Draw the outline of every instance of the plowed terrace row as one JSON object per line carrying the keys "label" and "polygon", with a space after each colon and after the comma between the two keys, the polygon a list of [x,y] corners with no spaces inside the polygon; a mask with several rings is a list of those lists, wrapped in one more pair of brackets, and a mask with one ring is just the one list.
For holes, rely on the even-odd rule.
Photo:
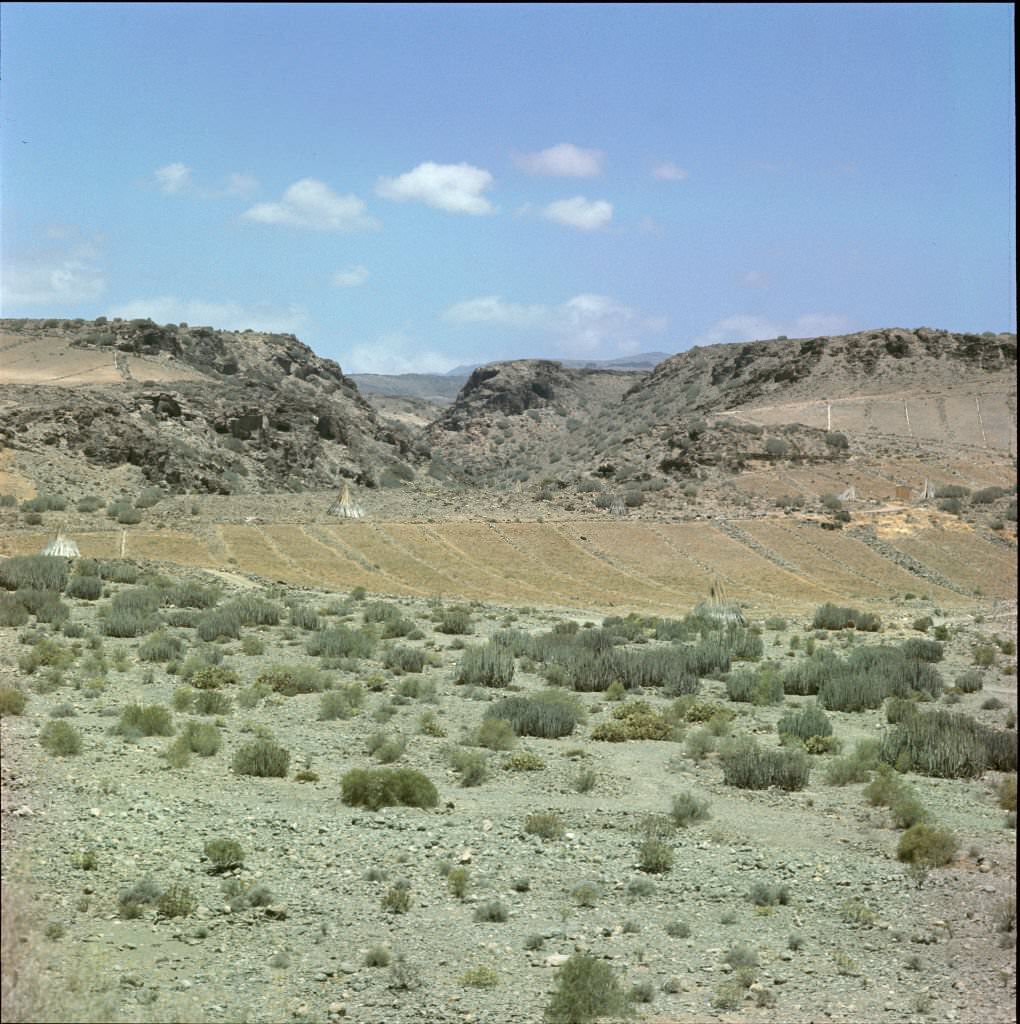
{"label": "plowed terrace row", "polygon": [[[139,528],[75,533],[84,556],[129,557],[252,574],[290,584],[350,589],[360,585],[373,593],[598,610],[631,610],[662,614],[682,613],[706,598],[713,581],[720,580],[730,597],[760,611],[792,610],[827,601],[875,606],[911,592],[948,606],[970,603],[977,597],[1016,600],[1016,547],[986,532],[926,518],[875,518],[876,544],[861,533],[825,531],[812,524],[778,517],[725,523],[609,522],[326,522],[299,524],[220,524],[189,531]],[[0,554],[37,553],[49,538],[40,532],[16,531],[0,537]]]}

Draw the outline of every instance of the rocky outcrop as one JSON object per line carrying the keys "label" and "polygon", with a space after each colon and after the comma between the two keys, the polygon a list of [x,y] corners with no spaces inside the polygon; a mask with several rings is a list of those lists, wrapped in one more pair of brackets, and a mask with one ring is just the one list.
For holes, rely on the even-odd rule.
{"label": "rocky outcrop", "polygon": [[[189,367],[194,378],[148,383],[136,373],[117,384],[94,386],[8,385],[0,389],[0,445],[18,451],[57,451],[83,457],[95,467],[136,466],[145,480],[173,491],[244,493],[333,488],[344,477],[372,487],[385,467],[402,467],[402,477],[413,476],[411,437],[383,423],[334,361],[320,358],[292,336],[155,325],[148,320],[114,323],[65,322],[59,329],[75,348],[102,348]],[[21,333],[32,331],[19,323]]]}

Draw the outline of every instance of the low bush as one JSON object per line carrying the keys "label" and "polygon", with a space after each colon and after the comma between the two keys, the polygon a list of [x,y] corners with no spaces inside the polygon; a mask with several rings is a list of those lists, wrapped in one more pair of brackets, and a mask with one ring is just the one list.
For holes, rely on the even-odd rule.
{"label": "low bush", "polygon": [[359,769],[349,770],[341,779],[341,793],[343,802],[349,805],[365,807],[374,810],[387,806],[406,806],[430,808],[438,804],[438,791],[428,778],[421,773],[408,768]]}
{"label": "low bush", "polygon": [[23,603],[11,594],[0,593],[0,627],[21,627],[29,621],[30,613]]}
{"label": "low bush", "polygon": [[565,827],[559,815],[553,812],[535,812],[526,817],[523,828],[524,832],[529,835],[536,835],[545,840],[561,839],[565,833]]}
{"label": "low bush", "polygon": [[283,778],[287,776],[290,760],[290,752],[270,738],[261,738],[244,745],[236,751],[232,761],[232,767],[236,774],[257,777],[272,777]]}
{"label": "low bush", "polygon": [[406,750],[407,742],[405,737],[398,735],[390,735],[383,732],[374,732],[366,742],[366,751],[381,764],[390,764],[400,759]]}
{"label": "low bush", "polygon": [[172,716],[169,709],[161,705],[144,706],[137,704],[126,706],[122,711],[115,731],[127,739],[134,739],[145,736],[171,736],[174,731]]}
{"label": "low bush", "polygon": [[933,825],[919,823],[906,830],[901,837],[897,849],[897,858],[906,863],[920,867],[936,868],[944,866],[954,860],[958,847],[958,842],[951,832]]}
{"label": "low bush", "polygon": [[16,687],[4,686],[0,688],[0,717],[21,715],[27,704],[27,696]]}
{"label": "low bush", "polygon": [[234,670],[221,665],[197,663],[192,671],[182,672],[182,677],[190,681],[191,685],[197,689],[204,690],[213,690],[236,685],[240,682],[238,675]]}
{"label": "low bush", "polygon": [[209,690],[196,692],[192,703],[192,707],[195,713],[207,716],[222,716],[230,713],[232,706],[231,698],[222,692]]}
{"label": "low bush", "polygon": [[241,846],[237,841],[229,839],[215,839],[206,843],[203,851],[206,858],[210,863],[213,871],[218,873],[242,867],[244,862],[244,852]]}
{"label": "low bush", "polygon": [[67,584],[68,572],[68,559],[60,557],[41,555],[32,556],[14,556],[0,562],[0,588],[8,590],[35,589],[63,592]]}
{"label": "low bush", "polygon": [[495,751],[508,751],[517,743],[517,736],[509,722],[501,718],[484,718],[476,731],[473,738],[476,745]]}
{"label": "low bush", "polygon": [[494,923],[505,923],[509,918],[509,912],[505,904],[498,900],[487,900],[477,905],[474,912],[474,920],[479,922]]}
{"label": "low bush", "polygon": [[189,721],[182,730],[179,740],[189,751],[205,757],[212,756],[220,749],[222,742],[222,737],[219,729],[212,723]]}
{"label": "low bush", "polygon": [[752,737],[741,737],[727,742],[720,749],[720,758],[725,784],[740,788],[756,790],[774,787],[789,791],[804,789],[809,777],[810,768],[807,756],[802,750],[761,748]]}
{"label": "low bush", "polygon": [[319,669],[312,666],[297,664],[274,664],[259,674],[255,682],[255,686],[263,686],[274,692],[287,696],[311,693],[321,693],[326,687],[329,678]]}
{"label": "low bush", "polygon": [[756,670],[745,669],[731,672],[726,679],[727,696],[734,702],[752,703],[758,706],[781,704],[784,698],[784,684],[774,667],[762,666]]}
{"label": "low bush", "polygon": [[989,768],[1008,771],[1016,771],[1017,739],[1015,732],[992,729],[965,715],[937,709],[930,712],[919,712],[908,717],[884,735],[881,746],[881,759],[901,771],[913,771],[926,775],[947,778],[975,778]]}
{"label": "low bush", "polygon": [[486,709],[485,718],[501,718],[509,722],[516,735],[546,738],[555,738],[570,735],[584,718],[583,708],[576,697],[558,690],[545,690],[528,697],[511,697],[500,701]]}
{"label": "low bush", "polygon": [[812,624],[813,629],[835,630],[854,629],[861,631],[873,632],[881,630],[881,622],[878,616],[854,608],[839,606],[829,603],[825,603],[816,610]]}
{"label": "low bush", "polygon": [[556,984],[545,1010],[544,1019],[548,1024],[591,1024],[601,1017],[624,1017],[630,1015],[630,1003],[617,975],[607,962],[588,953],[575,953],[568,958],[559,969],[556,976]]}
{"label": "low bush", "polygon": [[71,577],[66,586],[65,591],[66,596],[80,600],[93,601],[98,600],[103,594],[103,583],[97,576],[84,576],[76,575]]}
{"label": "low bush", "polygon": [[780,736],[791,736],[805,741],[812,737],[827,737],[833,734],[832,724],[822,709],[816,706],[809,706],[798,711],[788,713],[781,718],[777,724],[777,731]]}
{"label": "low bush", "polygon": [[309,655],[325,658],[343,658],[358,659],[371,657],[375,649],[375,640],[370,634],[341,625],[314,632],[306,644],[306,651]]}
{"label": "low bush", "polygon": [[150,636],[138,646],[137,653],[140,661],[163,663],[180,659],[184,652],[185,646],[182,640],[161,630]]}
{"label": "low bush", "polygon": [[454,678],[455,684],[481,686],[495,688],[508,686],[514,677],[515,669],[515,660],[512,653],[505,647],[498,644],[488,643],[484,645],[467,648],[463,654]]}
{"label": "low bush", "polygon": [[784,885],[761,882],[755,882],[748,894],[748,899],[757,907],[787,906],[791,900],[791,894],[789,888]]}
{"label": "low bush", "polygon": [[699,798],[689,791],[674,795],[671,802],[670,817],[676,827],[685,827],[698,822],[706,820],[710,817],[708,801]]}
{"label": "low bush", "polygon": [[72,756],[78,754],[82,747],[82,737],[78,730],[65,721],[57,719],[48,721],[42,728],[39,735],[40,745],[49,753],[55,756]]}
{"label": "low bush", "polygon": [[488,764],[486,755],[478,751],[464,749],[454,747],[449,752],[449,760],[451,767],[459,774],[461,785],[467,788],[477,786],[488,779]]}
{"label": "low bush", "polygon": [[450,635],[466,635],[473,632],[473,625],[470,612],[467,608],[460,606],[456,606],[449,608],[441,609],[438,614],[435,627],[437,632]]}
{"label": "low bush", "polygon": [[386,649],[382,659],[384,667],[396,673],[421,673],[427,662],[426,652],[420,648],[399,645]]}

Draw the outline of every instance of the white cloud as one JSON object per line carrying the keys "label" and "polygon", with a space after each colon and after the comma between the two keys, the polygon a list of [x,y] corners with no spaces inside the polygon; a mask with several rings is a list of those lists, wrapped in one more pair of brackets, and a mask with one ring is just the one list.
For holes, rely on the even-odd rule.
{"label": "white cloud", "polygon": [[337,195],[324,182],[307,178],[296,182],[286,189],[281,201],[257,204],[243,213],[244,219],[266,224],[280,225],[312,230],[346,232],[370,230],[378,228],[380,223],[367,213],[365,203],[355,195]]}
{"label": "white cloud", "polygon": [[230,197],[248,198],[258,191],[260,185],[258,179],[251,175],[240,173],[232,173],[228,178],[227,183],[222,191],[223,195]]}
{"label": "white cloud", "polygon": [[348,349],[341,359],[341,364],[346,373],[374,373],[389,374],[412,373],[444,373],[467,360],[456,360],[437,352],[423,349],[419,340],[402,332],[393,332],[379,336],[374,342],[359,343]]}
{"label": "white cloud", "polygon": [[652,175],[656,180],[667,181],[681,181],[686,180],[689,176],[689,172],[685,169],[671,162],[662,162],[655,165],[652,171]]}
{"label": "white cloud", "polygon": [[612,219],[613,207],[608,201],[602,200],[590,201],[583,197],[578,196],[568,199],[555,201],[544,208],[543,214],[545,218],[561,224],[583,230],[594,230],[604,227]]}
{"label": "white cloud", "polygon": [[231,301],[217,302],[198,300],[185,300],[171,296],[137,299],[110,309],[107,315],[127,319],[148,318],[159,324],[184,322],[194,325],[205,325],[224,330],[242,330],[249,329],[274,333],[298,333],[308,320],[307,312],[296,306],[281,308],[262,303],[247,305]]}
{"label": "white cloud", "polygon": [[447,321],[459,324],[495,324],[519,328],[544,326],[548,321],[549,307],[538,305],[530,306],[508,303],[497,296],[486,296],[457,303],[446,310],[443,315]]}
{"label": "white cloud", "polygon": [[34,252],[3,262],[0,292],[4,307],[35,306],[57,307],[95,300],[104,293],[106,285],[105,276],[101,267],[99,250],[93,243],[82,243],[59,249]]}
{"label": "white cloud", "polygon": [[604,152],[594,149],[584,149],[569,143],[562,143],[539,152],[518,155],[514,159],[516,164],[529,174],[584,178],[598,176],[601,172]]}
{"label": "white cloud", "polygon": [[154,173],[155,181],[160,190],[166,194],[178,194],[190,188],[192,184],[192,169],[180,162],[175,162],[157,169]]}
{"label": "white cloud", "polygon": [[357,287],[365,283],[368,279],[370,275],[368,269],[360,264],[337,271],[332,276],[332,282],[335,286],[347,288]]}
{"label": "white cloud", "polygon": [[745,273],[742,278],[742,282],[745,287],[754,288],[765,288],[770,286],[772,282],[771,275],[765,272],[755,270]]}
{"label": "white cloud", "polygon": [[774,321],[762,315],[739,314],[716,321],[706,332],[696,339],[697,344],[712,344],[774,339],[781,336],[800,338],[848,333],[852,328],[850,321],[841,314],[805,314],[789,321]]}
{"label": "white cloud", "polygon": [[186,195],[203,199],[240,198],[249,198],[259,189],[259,182],[254,176],[242,173],[233,173],[228,176],[224,185],[217,187],[200,186],[194,180],[192,168],[181,162],[176,162],[157,169],[153,175],[156,186],[166,195]]}
{"label": "white cloud", "polygon": [[519,330],[533,330],[551,336],[559,355],[580,358],[596,358],[633,353],[640,350],[645,335],[662,331],[666,325],[665,318],[646,315],[607,296],[584,292],[556,306],[513,304],[495,296],[487,296],[458,303],[446,310],[442,316],[449,322],[464,325],[484,325]]}
{"label": "white cloud", "polygon": [[379,196],[395,201],[420,201],[432,207],[449,212],[481,215],[493,213],[495,208],[482,194],[493,185],[493,176],[486,170],[464,163],[443,165],[427,161],[397,178],[380,178],[375,190]]}

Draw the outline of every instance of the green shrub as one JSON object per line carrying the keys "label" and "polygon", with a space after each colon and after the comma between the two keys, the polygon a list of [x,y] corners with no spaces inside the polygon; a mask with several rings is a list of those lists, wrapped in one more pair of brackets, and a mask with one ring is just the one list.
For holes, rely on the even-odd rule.
{"label": "green shrub", "polygon": [[774,787],[789,791],[803,789],[807,783],[810,771],[807,755],[801,749],[762,749],[752,737],[741,737],[726,742],[720,750],[720,758],[725,784],[741,788],[756,790]]}
{"label": "green shrub", "polygon": [[227,639],[239,639],[241,635],[242,622],[237,609],[229,606],[211,609],[197,619],[196,632],[198,638],[208,643]]}
{"label": "green shrub", "polygon": [[368,737],[366,744],[366,749],[369,754],[375,757],[378,762],[384,764],[389,764],[399,760],[406,750],[407,740],[402,736],[392,736],[382,732],[377,732]]}
{"label": "green shrub", "polygon": [[347,720],[356,712],[345,690],[329,690],[321,694],[318,719],[322,721]]}
{"label": "green shrub", "polygon": [[731,701],[751,703],[760,706],[774,705],[782,703],[784,698],[784,687],[783,680],[772,666],[763,666],[756,670],[742,670],[730,672],[726,680],[727,695]]}
{"label": "green shrub", "polygon": [[487,900],[477,905],[475,909],[474,916],[475,921],[490,923],[505,923],[509,918],[509,912],[506,906],[500,900]]}
{"label": "green shrub", "polygon": [[261,738],[244,745],[236,751],[232,761],[232,766],[235,774],[259,777],[272,777],[283,778],[287,776],[290,760],[290,752],[271,739]]}
{"label": "green shrub", "polygon": [[507,720],[517,736],[530,736],[544,738],[555,738],[570,735],[584,717],[583,708],[577,698],[560,690],[545,690],[528,697],[511,697],[500,701],[486,709],[485,717]]}
{"label": "green shrub", "polygon": [[270,666],[256,677],[255,685],[265,687],[274,692],[287,696],[323,692],[329,679],[320,669],[310,666],[295,664],[275,664]]}
{"label": "green shrub", "polygon": [[473,787],[479,785],[488,778],[488,771],[487,756],[478,751],[466,750],[459,748],[452,748],[449,753],[450,766],[459,774],[461,785],[465,787]]}
{"label": "green shrub", "polygon": [[871,771],[878,767],[880,742],[876,740],[864,740],[859,742],[852,755],[834,759],[826,766],[825,779],[827,784],[840,786],[868,781]]}
{"label": "green shrub", "polygon": [[749,901],[758,907],[787,906],[791,900],[790,890],[787,886],[763,882],[755,882],[748,894]]}
{"label": "green shrub", "polygon": [[15,687],[5,686],[0,688],[0,717],[21,715],[27,704],[27,697],[22,691]]}
{"label": "green shrub", "polygon": [[600,1017],[624,1017],[630,1015],[630,1004],[617,976],[609,964],[587,953],[574,953],[557,971],[556,984],[545,1010],[544,1018],[547,1024],[592,1024]]}
{"label": "green shrub", "polygon": [[69,597],[81,600],[94,601],[102,597],[103,587],[102,581],[96,576],[87,576],[75,575],[69,579],[64,593]]}
{"label": "green shrub", "polygon": [[437,632],[450,635],[467,635],[473,631],[473,625],[469,610],[460,605],[440,610],[435,628]]}
{"label": "green shrub", "polygon": [[162,917],[173,919],[173,918],[190,916],[197,904],[192,892],[188,887],[178,884],[171,884],[159,897],[157,901],[157,910]]}
{"label": "green shrub", "polygon": [[274,626],[279,624],[281,615],[281,607],[274,602],[249,593],[235,598],[223,608],[236,614],[242,626]]}
{"label": "green shrub", "polygon": [[906,863],[920,867],[936,868],[950,863],[956,855],[958,843],[950,831],[920,822],[905,831],[901,837],[897,849],[897,858]]}
{"label": "green shrub", "polygon": [[485,718],[479,726],[474,737],[474,742],[478,745],[496,751],[508,751],[516,744],[517,737],[510,723],[503,718]]}
{"label": "green shrub", "polygon": [[77,502],[75,507],[78,512],[88,514],[96,511],[103,506],[103,500],[95,495],[90,495],[82,498]]}
{"label": "green shrub", "polygon": [[447,877],[447,882],[451,894],[460,899],[464,899],[468,891],[470,880],[470,871],[465,867],[456,867],[451,869]]}
{"label": "green shrub", "polygon": [[321,630],[311,635],[306,645],[306,650],[309,655],[325,658],[345,658],[358,659],[371,657],[374,653],[375,641],[373,637],[365,632],[357,631],[342,625]]}
{"label": "green shrub", "polygon": [[213,690],[228,686],[236,686],[240,681],[235,671],[220,665],[204,665],[200,667],[196,664],[192,671],[182,671],[182,676],[190,681],[191,685],[197,689],[204,690]]}
{"label": "green shrub", "polygon": [[674,795],[671,803],[670,816],[675,826],[685,828],[694,823],[706,820],[710,817],[708,802],[699,798],[689,791]]}
{"label": "green shrub", "polygon": [[220,596],[220,591],[213,587],[207,587],[192,581],[181,581],[165,592],[165,604],[179,608],[206,609],[213,607],[218,603]]}
{"label": "green shrub", "polygon": [[345,804],[376,810],[385,806],[406,806],[430,808],[438,804],[438,791],[428,778],[421,773],[407,768],[393,768],[361,769],[349,770],[341,779],[341,796]]}
{"label": "green shrub", "polygon": [[875,632],[881,629],[881,621],[876,615],[853,608],[838,606],[831,603],[827,603],[817,608],[812,625],[812,629],[839,630],[852,628],[861,631]]}
{"label": "green shrub", "polygon": [[241,846],[237,841],[229,839],[215,839],[206,843],[203,851],[206,858],[210,863],[214,872],[221,872],[242,867],[244,862],[244,852]]}
{"label": "green shrub", "polygon": [[833,727],[823,710],[815,706],[809,706],[798,711],[788,713],[781,718],[777,725],[777,731],[781,736],[792,736],[802,740],[807,740],[812,737],[825,737],[833,735]]}
{"label": "green shrub", "polygon": [[207,716],[222,716],[230,713],[232,706],[232,702],[229,696],[218,691],[200,691],[195,695],[192,706],[195,713]]}
{"label": "green shrub", "polygon": [[144,736],[171,736],[174,731],[172,716],[168,708],[161,705],[144,706],[137,704],[126,706],[122,711],[115,731],[126,738],[132,739]]}
{"label": "green shrub", "polygon": [[40,745],[49,753],[55,756],[73,756],[80,752],[82,745],[82,738],[78,730],[63,720],[49,720],[42,728],[39,735]]}
{"label": "green shrub", "polygon": [[11,594],[0,593],[0,627],[20,627],[26,624],[30,617],[30,613],[23,603]]}
{"label": "green shrub", "polygon": [[152,486],[144,487],[134,502],[135,508],[146,509],[154,506],[165,497],[160,488]]}
{"label": "green shrub", "polygon": [[35,512],[64,511],[67,506],[66,499],[61,496],[47,493],[41,493],[35,497],[22,501],[20,507],[22,511]]}
{"label": "green shrub", "polygon": [[29,589],[62,592],[66,588],[68,573],[68,559],[56,556],[36,555],[32,556],[14,556],[0,562],[0,587],[7,590],[16,590]]}
{"label": "green shrub", "polygon": [[943,658],[943,648],[940,642],[923,638],[910,638],[903,643],[900,648],[906,656],[930,663],[940,662]]}
{"label": "green shrub", "polygon": [[463,654],[454,678],[455,684],[491,687],[507,687],[512,680],[515,672],[515,661],[513,655],[506,647],[496,644],[488,644],[466,648]]}
{"label": "green shrub", "polygon": [[968,716],[937,709],[930,712],[919,712],[907,718],[883,736],[880,759],[902,771],[915,771],[921,774],[947,778],[975,778],[988,768],[1011,771],[1016,769],[1017,737],[1013,732],[995,730],[985,726]]}
{"label": "green shrub", "polygon": [[179,738],[180,742],[190,751],[206,757],[215,755],[221,747],[222,739],[219,729],[212,723],[189,721],[184,727]]}
{"label": "green shrub", "polygon": [[535,771],[542,770],[547,766],[543,758],[533,751],[521,749],[512,752],[502,761],[502,766],[505,770],[516,771]]}
{"label": "green shrub", "polygon": [[[140,661],[155,662],[167,662],[178,659],[183,655],[185,646],[182,640],[160,630],[141,643],[138,648],[138,656]],[[193,682],[193,685],[199,685]]]}
{"label": "green shrub", "polygon": [[99,563],[99,574],[105,581],[127,584],[136,584],[139,574],[137,567],[130,562],[122,561],[108,561]]}
{"label": "green shrub", "polygon": [[553,812],[535,812],[526,817],[523,828],[524,832],[529,835],[536,835],[545,840],[561,839],[565,833],[565,827],[559,815]]}
{"label": "green shrub", "polygon": [[638,850],[638,866],[640,870],[650,874],[658,874],[665,873],[671,870],[674,860],[673,846],[660,835],[653,832],[648,832],[640,840]]}
{"label": "green shrub", "polygon": [[427,660],[424,650],[419,648],[403,646],[395,646],[386,650],[383,656],[383,666],[397,673],[422,673]]}

